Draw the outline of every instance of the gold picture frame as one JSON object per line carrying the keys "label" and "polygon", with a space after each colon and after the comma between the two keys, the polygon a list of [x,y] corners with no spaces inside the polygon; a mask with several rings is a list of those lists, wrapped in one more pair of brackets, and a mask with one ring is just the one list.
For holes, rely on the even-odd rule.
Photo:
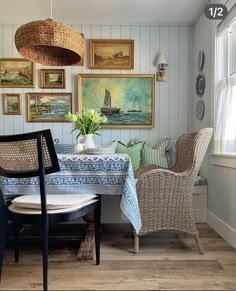
{"label": "gold picture frame", "polygon": [[40,92],[40,93],[33,92],[26,94],[27,104],[27,122],[67,122],[64,117],[65,114],[72,111],[72,93],[44,93]]}
{"label": "gold picture frame", "polygon": [[8,94],[3,94],[3,111],[4,115],[21,115],[22,113],[22,98],[21,94],[11,93],[6,93]]}
{"label": "gold picture frame", "polygon": [[26,59],[20,58],[0,58],[0,87],[3,88],[23,88],[34,87],[35,76],[34,71],[35,73],[35,67],[34,63]]}
{"label": "gold picture frame", "polygon": [[134,40],[122,39],[90,39],[89,45],[90,49],[90,60],[89,67],[92,69],[134,69]]}
{"label": "gold picture frame", "polygon": [[58,88],[62,89],[65,88],[65,70],[63,69],[40,69],[40,88]]}
{"label": "gold picture frame", "polygon": [[94,109],[107,117],[107,122],[101,125],[102,128],[151,128],[155,127],[155,74],[78,74],[78,111],[81,116],[83,110]]}

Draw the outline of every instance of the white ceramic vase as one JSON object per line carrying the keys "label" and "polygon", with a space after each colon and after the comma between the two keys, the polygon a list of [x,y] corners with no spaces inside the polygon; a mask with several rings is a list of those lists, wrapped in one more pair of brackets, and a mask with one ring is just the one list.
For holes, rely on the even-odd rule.
{"label": "white ceramic vase", "polygon": [[94,148],[96,147],[93,139],[93,134],[89,134],[85,135],[79,139],[80,142],[84,144],[85,144],[86,149],[89,148]]}
{"label": "white ceramic vase", "polygon": [[86,147],[84,143],[80,143],[79,140],[74,146],[74,152],[75,154],[79,154],[83,153],[86,149]]}

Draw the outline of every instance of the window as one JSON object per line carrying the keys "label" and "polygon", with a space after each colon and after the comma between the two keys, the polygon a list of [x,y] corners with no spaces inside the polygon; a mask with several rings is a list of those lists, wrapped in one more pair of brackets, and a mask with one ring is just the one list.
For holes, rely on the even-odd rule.
{"label": "window", "polygon": [[215,152],[222,153],[236,153],[236,19],[234,18],[229,26],[224,24],[224,30],[221,25],[220,33],[218,33],[217,42],[217,60],[216,75],[217,81],[215,109],[216,116],[215,125]]}

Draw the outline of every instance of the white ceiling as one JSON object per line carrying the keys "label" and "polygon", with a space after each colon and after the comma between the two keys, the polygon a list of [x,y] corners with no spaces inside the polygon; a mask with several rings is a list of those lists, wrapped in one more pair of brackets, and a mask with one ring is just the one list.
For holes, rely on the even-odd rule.
{"label": "white ceiling", "polygon": [[69,24],[164,24],[184,24],[193,23],[197,18],[206,4],[208,0],[52,0],[52,10],[51,9],[51,0],[0,0],[0,24],[21,24],[30,21],[41,19],[50,18],[52,12],[52,18],[56,20],[65,22]]}

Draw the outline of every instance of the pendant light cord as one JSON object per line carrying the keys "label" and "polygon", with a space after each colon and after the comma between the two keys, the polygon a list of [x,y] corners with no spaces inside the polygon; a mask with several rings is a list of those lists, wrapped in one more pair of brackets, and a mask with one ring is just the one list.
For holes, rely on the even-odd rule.
{"label": "pendant light cord", "polygon": [[50,18],[52,19],[52,0],[50,2],[51,6],[50,4],[50,8],[51,16],[50,14],[51,17]]}

